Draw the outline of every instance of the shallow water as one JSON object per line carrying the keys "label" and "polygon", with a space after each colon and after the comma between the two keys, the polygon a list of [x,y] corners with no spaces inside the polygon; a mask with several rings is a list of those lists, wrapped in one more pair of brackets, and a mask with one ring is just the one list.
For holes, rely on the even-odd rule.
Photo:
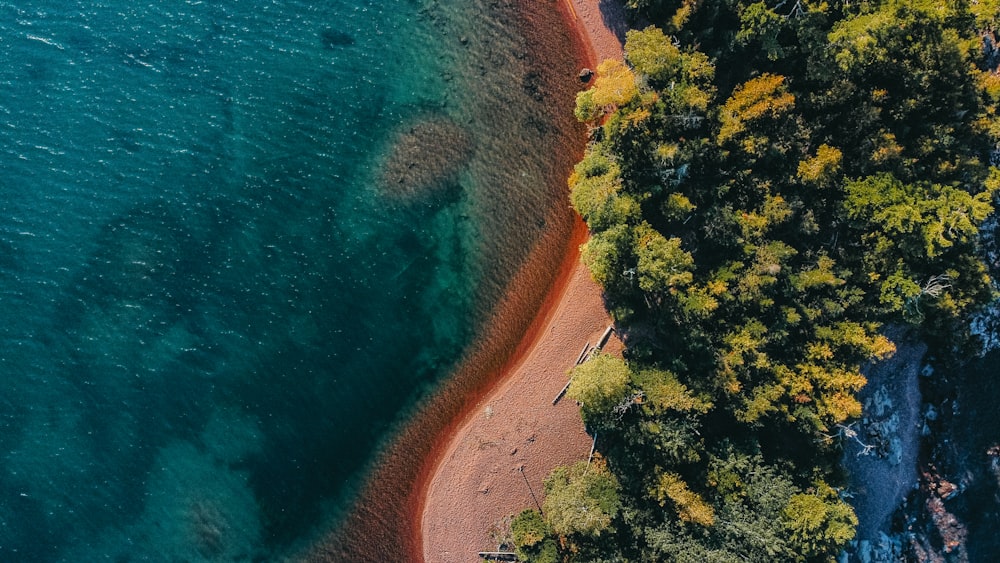
{"label": "shallow water", "polygon": [[[0,47],[8,59],[0,68],[0,395],[0,561],[271,560],[333,524],[357,492],[377,450],[420,398],[427,396],[459,360],[529,251],[569,226],[554,160],[566,161],[578,142],[553,106],[548,77],[514,21],[497,21],[496,2],[335,0],[321,3],[298,0],[142,3],[108,0],[95,3],[20,0],[0,3]],[[426,124],[443,124],[442,146],[460,142],[460,157],[417,178],[386,177],[385,168],[409,131]]]}

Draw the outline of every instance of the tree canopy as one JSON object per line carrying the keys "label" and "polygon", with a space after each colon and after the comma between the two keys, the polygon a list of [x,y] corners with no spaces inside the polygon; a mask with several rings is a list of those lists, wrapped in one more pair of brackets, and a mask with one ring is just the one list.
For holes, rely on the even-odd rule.
{"label": "tree canopy", "polygon": [[[598,471],[608,493],[583,493],[586,469],[559,468],[550,480],[554,515],[544,510],[550,538],[573,538],[558,544],[561,556],[583,560],[752,561],[829,561],[853,536],[857,520],[840,487],[838,443],[824,437],[861,414],[862,365],[892,356],[896,346],[882,334],[886,323],[902,324],[922,334],[940,359],[970,346],[963,323],[995,293],[979,250],[979,230],[993,213],[1000,172],[993,164],[1000,160],[1000,61],[980,35],[1000,23],[1000,3],[887,0],[857,3],[664,0],[629,0],[628,9],[656,25],[626,33],[625,61],[601,64],[595,85],[578,96],[576,115],[591,126],[591,142],[570,179],[570,200],[592,230],[582,257],[599,284],[627,345],[624,360],[601,355],[574,369],[570,395],[582,403],[584,420],[600,434],[607,463]],[[615,498],[603,507],[565,499]]]}

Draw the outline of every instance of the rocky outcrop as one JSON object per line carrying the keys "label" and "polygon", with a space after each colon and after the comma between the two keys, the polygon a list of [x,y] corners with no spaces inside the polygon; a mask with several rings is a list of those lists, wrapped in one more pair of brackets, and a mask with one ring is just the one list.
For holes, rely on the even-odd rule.
{"label": "rocky outcrop", "polygon": [[850,500],[859,518],[857,540],[877,541],[883,533],[889,534],[892,515],[916,486],[921,406],[919,375],[926,346],[909,335],[901,328],[887,330],[887,336],[896,343],[897,351],[893,357],[869,366],[864,370],[869,382],[859,395],[863,406],[862,418],[856,425],[857,439],[845,442],[844,465],[850,473],[850,490],[854,497]]}
{"label": "rocky outcrop", "polygon": [[859,395],[863,408],[862,419],[851,426],[842,428],[841,435],[845,437],[843,465],[849,473],[848,499],[854,508],[859,520],[857,535],[851,547],[842,557],[842,561],[877,562],[901,561],[907,541],[893,529],[893,517],[918,485],[917,469],[922,415],[919,377],[927,347],[902,327],[892,327],[885,333],[897,346],[897,352],[889,359],[867,366],[863,371],[869,382]]}

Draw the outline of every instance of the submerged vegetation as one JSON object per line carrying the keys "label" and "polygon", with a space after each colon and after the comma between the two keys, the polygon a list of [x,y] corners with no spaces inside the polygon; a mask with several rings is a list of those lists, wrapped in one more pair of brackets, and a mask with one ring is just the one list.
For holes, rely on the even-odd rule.
{"label": "submerged vegetation", "polygon": [[978,229],[992,212],[1000,174],[993,165],[1000,137],[1000,77],[993,36],[1000,14],[998,1],[868,1],[628,0],[629,9],[657,25],[627,32],[625,62],[604,61],[591,88],[577,96],[576,117],[592,125],[592,142],[569,180],[572,204],[592,230],[582,257],[600,285],[627,344],[624,361],[602,354],[576,368],[570,390],[605,456],[590,464],[557,469],[547,480],[544,511],[526,510],[512,523],[521,558],[531,561],[830,561],[854,536],[857,519],[840,486],[838,428],[861,414],[862,365],[891,356],[896,346],[880,332],[887,323],[913,325],[942,359],[976,346],[967,329],[967,315],[992,297],[994,286],[978,253]]}

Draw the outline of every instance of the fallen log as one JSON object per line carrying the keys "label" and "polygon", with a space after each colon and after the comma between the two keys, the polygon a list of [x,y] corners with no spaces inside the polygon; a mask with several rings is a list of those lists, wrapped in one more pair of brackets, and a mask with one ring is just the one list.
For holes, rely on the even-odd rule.
{"label": "fallen log", "polygon": [[598,342],[596,348],[600,349],[606,344],[613,330],[613,325],[609,325]]}
{"label": "fallen log", "polygon": [[516,553],[510,552],[479,552],[478,556],[483,559],[495,561],[518,561]]}

